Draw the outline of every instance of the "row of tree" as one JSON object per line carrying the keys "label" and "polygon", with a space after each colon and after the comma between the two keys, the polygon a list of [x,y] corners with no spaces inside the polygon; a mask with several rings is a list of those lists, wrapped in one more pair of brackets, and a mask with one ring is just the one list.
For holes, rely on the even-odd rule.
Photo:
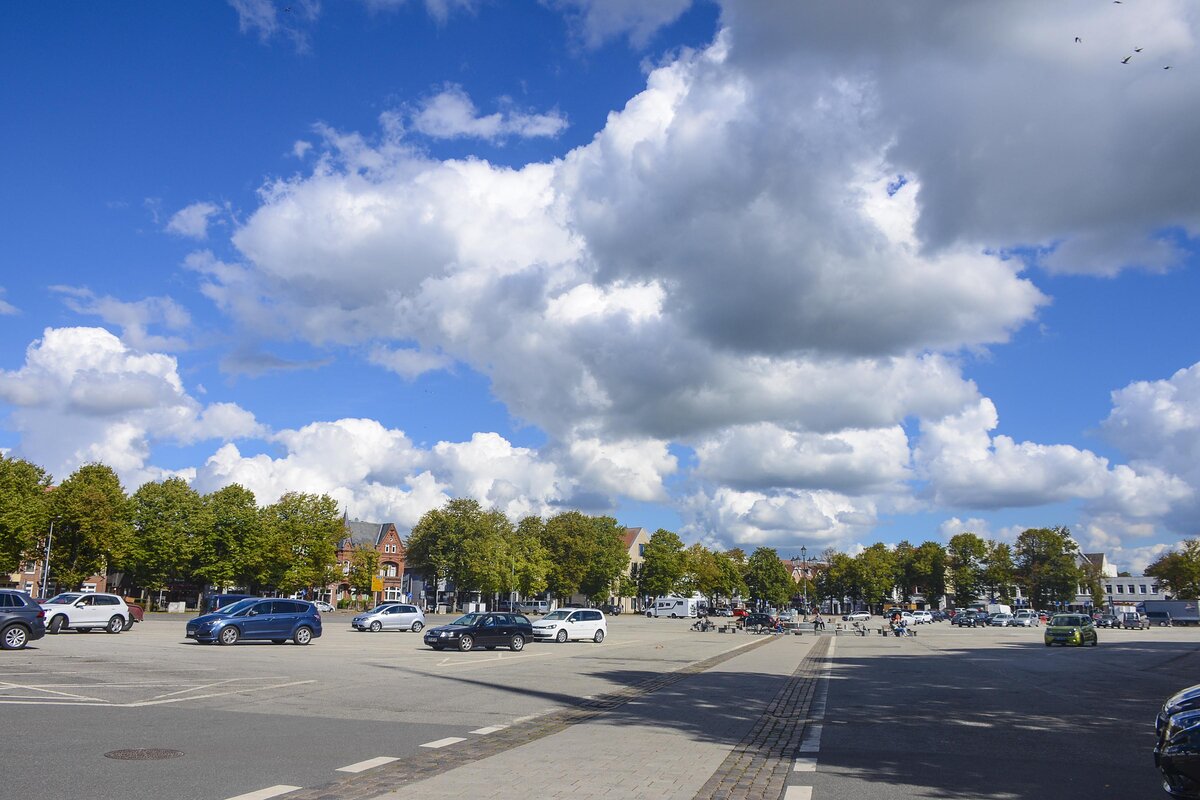
{"label": "row of tree", "polygon": [[180,478],[147,483],[128,496],[111,468],[101,464],[85,464],[54,488],[45,470],[24,460],[0,456],[0,574],[19,571],[23,563],[43,557],[46,539],[50,542],[51,576],[59,586],[75,587],[94,574],[124,572],[128,584],[149,590],[160,590],[175,582],[198,582],[219,587],[241,586],[292,592],[308,587],[326,585],[340,577],[335,555],[344,528],[336,503],[328,496],[290,492],[271,505],[258,507],[254,494],[236,483],[202,496]]}

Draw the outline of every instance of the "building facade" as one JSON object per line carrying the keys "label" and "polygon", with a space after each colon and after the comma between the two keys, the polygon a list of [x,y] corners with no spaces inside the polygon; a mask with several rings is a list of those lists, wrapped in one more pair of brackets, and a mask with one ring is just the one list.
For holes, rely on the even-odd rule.
{"label": "building facade", "polygon": [[[334,605],[342,601],[365,600],[372,604],[389,601],[412,600],[411,588],[405,585],[412,577],[405,574],[405,552],[403,542],[394,524],[389,522],[380,523],[344,520],[345,536],[339,541],[336,558],[344,579],[325,588],[321,598]],[[356,588],[350,585],[349,579],[355,549],[366,547],[375,550],[379,556],[378,575],[367,598],[362,596]]]}

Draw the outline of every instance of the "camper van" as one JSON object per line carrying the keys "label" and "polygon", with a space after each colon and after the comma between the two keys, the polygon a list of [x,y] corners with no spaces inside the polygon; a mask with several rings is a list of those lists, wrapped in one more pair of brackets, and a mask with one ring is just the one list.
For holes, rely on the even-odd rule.
{"label": "camper van", "polygon": [[653,604],[646,612],[647,617],[668,617],[673,618],[696,617],[699,611],[699,600],[674,596],[657,597]]}

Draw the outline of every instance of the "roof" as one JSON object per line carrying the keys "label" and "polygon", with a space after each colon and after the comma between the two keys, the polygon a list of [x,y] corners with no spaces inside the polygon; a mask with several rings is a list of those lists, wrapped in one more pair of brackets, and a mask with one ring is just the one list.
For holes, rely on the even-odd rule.
{"label": "roof", "polygon": [[624,528],[623,539],[626,550],[631,549],[638,536],[646,531],[644,528],[639,527],[637,528]]}
{"label": "roof", "polygon": [[340,540],[338,548],[345,549],[351,546],[366,546],[377,547],[381,542],[391,523],[378,523],[364,522],[357,520],[351,521],[345,520],[344,524],[347,535]]}

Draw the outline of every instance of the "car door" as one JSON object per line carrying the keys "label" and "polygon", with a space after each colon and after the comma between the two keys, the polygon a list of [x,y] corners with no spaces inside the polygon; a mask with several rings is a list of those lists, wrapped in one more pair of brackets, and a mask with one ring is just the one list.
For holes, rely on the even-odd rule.
{"label": "car door", "polygon": [[482,617],[477,624],[473,632],[477,644],[485,646],[494,646],[500,643],[501,631],[501,625],[494,614],[487,614]]}
{"label": "car door", "polygon": [[260,638],[264,639],[273,637],[279,638],[276,629],[278,623],[272,607],[272,601],[265,600],[256,604],[246,611],[241,624],[243,637],[251,639]]}
{"label": "car door", "polygon": [[388,630],[398,630],[403,627],[402,622],[401,606],[397,605],[392,605],[385,608],[379,616],[383,629]]}
{"label": "car door", "polygon": [[398,625],[398,630],[409,630],[418,617],[417,607],[410,605],[402,605],[397,607]]}
{"label": "car door", "polygon": [[593,627],[588,618],[588,612],[584,611],[575,611],[570,615],[566,621],[566,625],[568,632],[568,636],[572,639],[578,639],[589,638],[591,634],[589,631]]}
{"label": "car door", "polygon": [[97,596],[90,594],[85,594],[77,603],[71,617],[71,627],[90,626],[102,624],[100,617],[103,613],[104,609],[97,604]]}

